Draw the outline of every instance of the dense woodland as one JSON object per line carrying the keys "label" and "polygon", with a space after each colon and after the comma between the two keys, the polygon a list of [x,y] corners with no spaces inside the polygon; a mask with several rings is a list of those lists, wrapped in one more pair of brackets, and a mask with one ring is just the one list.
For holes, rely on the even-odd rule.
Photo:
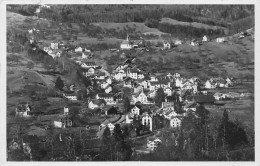
{"label": "dense woodland", "polygon": [[[204,23],[208,25],[218,26],[223,27],[229,28],[230,32],[235,33],[244,30],[249,27],[252,27],[254,23],[254,17],[249,17],[254,15],[254,6],[252,5],[190,5],[56,5],[49,8],[41,8],[41,12],[39,13],[39,17],[50,19],[54,21],[57,21],[73,23],[82,23],[86,24],[96,22],[113,22],[117,23],[132,22],[145,22],[150,19],[159,21],[161,18],[166,17],[185,22],[195,22]],[[8,5],[7,10],[19,13],[25,15],[35,15],[35,11],[38,6],[36,5]],[[160,25],[163,32],[168,32],[173,33],[173,30],[165,30],[164,25]],[[197,31],[190,27],[186,27],[183,29],[189,29],[190,32]],[[218,31],[212,33],[218,34]],[[178,27],[172,27],[174,29]]]}

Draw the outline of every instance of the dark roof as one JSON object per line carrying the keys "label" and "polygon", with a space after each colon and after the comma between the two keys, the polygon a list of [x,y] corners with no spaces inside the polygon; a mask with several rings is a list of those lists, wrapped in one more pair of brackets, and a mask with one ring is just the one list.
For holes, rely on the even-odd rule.
{"label": "dark roof", "polygon": [[192,95],[194,96],[190,95],[192,96],[188,96],[185,98],[189,101],[194,101],[198,103],[211,103],[215,101],[215,97],[214,99],[213,95]]}
{"label": "dark roof", "polygon": [[113,97],[114,97],[115,94],[109,93],[98,93],[98,96],[102,98]]}
{"label": "dark roof", "polygon": [[95,100],[91,100],[93,104],[100,106],[102,103],[106,104],[105,100],[103,99],[93,99]]}

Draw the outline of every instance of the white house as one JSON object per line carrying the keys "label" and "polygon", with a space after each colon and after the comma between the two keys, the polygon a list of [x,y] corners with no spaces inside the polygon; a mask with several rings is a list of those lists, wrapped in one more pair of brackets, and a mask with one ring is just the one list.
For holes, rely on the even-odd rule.
{"label": "white house", "polygon": [[68,115],[69,113],[69,108],[68,107],[64,107],[64,115]]}
{"label": "white house", "polygon": [[148,126],[150,131],[152,131],[152,119],[151,115],[147,114],[149,113],[144,113],[146,114],[143,114],[141,118],[142,120],[142,125],[147,126]]}
{"label": "white house", "polygon": [[228,40],[224,37],[220,37],[216,39],[216,42],[219,43],[226,42]]}
{"label": "white house", "polygon": [[73,93],[67,94],[63,93],[63,96],[68,99],[74,101],[78,100],[77,99],[77,96]]}
{"label": "white house", "polygon": [[171,96],[172,94],[172,89],[170,87],[166,87],[165,89],[164,87],[164,92],[167,96]]}
{"label": "white house", "polygon": [[75,52],[83,52],[83,48],[79,46],[80,47],[76,47],[75,49]]}
{"label": "white house", "polygon": [[171,47],[170,43],[168,41],[163,43],[163,48],[166,49],[170,49]]}
{"label": "white house", "polygon": [[57,43],[59,42],[52,42],[51,45],[51,49],[58,49],[59,44]]}
{"label": "white house", "polygon": [[147,89],[149,85],[149,82],[145,80],[140,83],[143,87],[143,88]]}
{"label": "white house", "polygon": [[151,82],[157,82],[158,80],[159,79],[155,76],[151,76],[150,79]]}
{"label": "white house", "polygon": [[175,40],[174,44],[177,45],[181,45],[182,44],[181,40]]}
{"label": "white house", "polygon": [[180,119],[177,117],[172,117],[170,121],[170,127],[176,128],[181,126],[181,119]]}
{"label": "white house", "polygon": [[134,93],[138,93],[142,91],[143,89],[144,88],[140,85],[138,85],[134,87]]}
{"label": "white house", "polygon": [[105,88],[105,93],[110,93],[112,91],[112,87],[110,85]]}
{"label": "white house", "polygon": [[159,138],[148,138],[147,143],[147,148],[152,151],[153,151],[158,147],[159,143],[163,143],[162,142]]}
{"label": "white house", "polygon": [[116,101],[114,99],[114,94],[110,93],[99,93],[96,95],[96,99],[104,99],[106,101],[107,105],[111,105],[116,104]]}
{"label": "white house", "polygon": [[95,69],[91,67],[91,68],[88,69],[88,73],[89,75],[93,75],[95,73]]}
{"label": "white house", "polygon": [[127,34],[127,39],[123,41],[122,42],[120,46],[121,49],[124,50],[128,50],[132,49],[132,46],[129,40],[129,38]]}
{"label": "white house", "polygon": [[140,108],[136,106],[135,106],[131,109],[131,113],[133,113],[135,115],[140,115]]}
{"label": "white house", "polygon": [[90,67],[95,68],[98,66],[94,63],[96,62],[83,62],[81,65],[82,68],[92,68]]}
{"label": "white house", "polygon": [[148,102],[147,97],[142,90],[140,93],[132,96],[133,102],[134,103],[138,102],[139,101],[143,104],[147,104]]}
{"label": "white house", "polygon": [[204,34],[202,41],[203,42],[207,42],[208,40],[207,36],[205,35]]}
{"label": "white house", "polygon": [[209,80],[208,79],[205,83],[205,88],[208,89],[212,89],[216,88],[216,85],[214,84]]}

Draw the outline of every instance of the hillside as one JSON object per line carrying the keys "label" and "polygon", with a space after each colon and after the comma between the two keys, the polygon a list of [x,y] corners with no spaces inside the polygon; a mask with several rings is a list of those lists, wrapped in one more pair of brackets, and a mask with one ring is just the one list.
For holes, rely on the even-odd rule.
{"label": "hillside", "polygon": [[161,23],[168,23],[172,25],[178,25],[187,26],[191,26],[197,28],[211,29],[215,30],[219,29],[223,29],[225,32],[225,34],[228,34],[228,29],[224,27],[218,26],[214,26],[202,23],[194,22],[185,22],[176,20],[169,18],[162,18],[160,22]]}

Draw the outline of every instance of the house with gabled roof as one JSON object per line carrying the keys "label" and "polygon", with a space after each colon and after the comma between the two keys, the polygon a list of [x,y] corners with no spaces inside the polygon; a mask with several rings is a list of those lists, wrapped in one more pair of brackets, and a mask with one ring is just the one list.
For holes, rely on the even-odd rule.
{"label": "house with gabled roof", "polygon": [[158,147],[161,142],[162,144],[162,141],[158,138],[147,138],[147,148],[152,151],[153,151]]}
{"label": "house with gabled roof", "polygon": [[96,95],[96,99],[104,99],[106,101],[107,105],[111,105],[116,104],[116,100],[115,102],[114,97],[115,94],[109,93],[99,93]]}
{"label": "house with gabled roof", "polygon": [[81,67],[84,68],[94,68],[98,67],[94,61],[92,62],[82,62]]}
{"label": "house with gabled roof", "polygon": [[167,87],[165,88],[164,89],[164,93],[168,96],[172,96],[173,90],[172,92],[172,88],[168,87]]}
{"label": "house with gabled roof", "polygon": [[143,113],[142,117],[141,115],[142,125],[143,125],[148,127],[151,132],[153,128],[152,127],[152,115],[147,113],[148,112],[144,113]]}
{"label": "house with gabled roof", "polygon": [[170,123],[170,127],[175,128],[179,128],[181,125],[181,119],[175,116],[173,116],[172,118],[171,116]]}
{"label": "house with gabled roof", "polygon": [[131,113],[135,115],[141,115],[141,107],[137,105],[134,105],[131,109]]}
{"label": "house with gabled roof", "polygon": [[76,101],[77,99],[77,94],[76,96],[75,92],[67,91],[69,92],[64,92],[63,95],[64,97],[72,101]]}
{"label": "house with gabled roof", "polygon": [[133,95],[132,96],[133,103],[135,103],[139,101],[143,104],[147,104],[148,102],[146,94],[142,91],[137,94]]}
{"label": "house with gabled roof", "polygon": [[128,34],[126,40],[123,40],[121,44],[120,45],[121,50],[128,50],[132,49],[132,45],[130,41],[129,42],[129,37]]}

